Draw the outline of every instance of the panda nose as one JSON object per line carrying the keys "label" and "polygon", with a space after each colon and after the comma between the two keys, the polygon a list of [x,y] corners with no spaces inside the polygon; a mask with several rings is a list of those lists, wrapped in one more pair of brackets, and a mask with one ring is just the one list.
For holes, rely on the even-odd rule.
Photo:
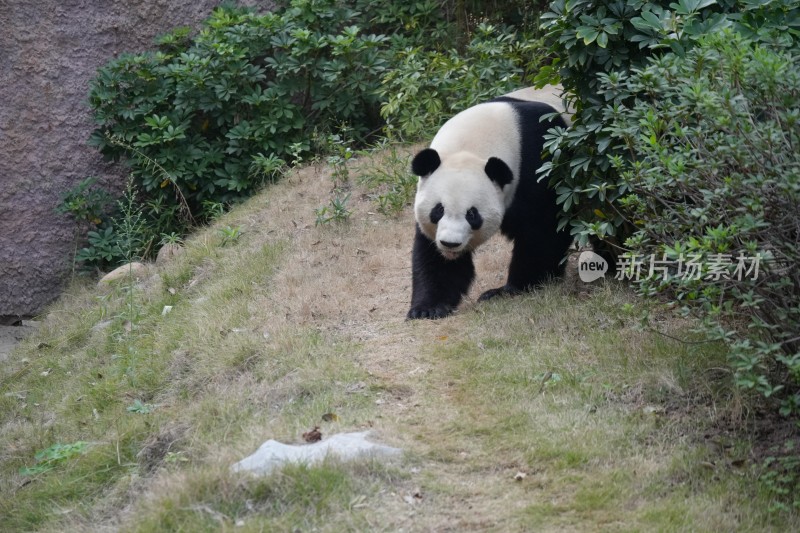
{"label": "panda nose", "polygon": [[447,248],[455,248],[459,247],[462,243],[457,243],[445,241],[440,241],[441,245],[442,245]]}

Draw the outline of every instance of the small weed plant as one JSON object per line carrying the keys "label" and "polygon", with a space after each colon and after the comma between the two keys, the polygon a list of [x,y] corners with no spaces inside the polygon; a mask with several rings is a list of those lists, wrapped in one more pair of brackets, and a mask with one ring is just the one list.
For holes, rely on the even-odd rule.
{"label": "small weed plant", "polygon": [[97,185],[97,178],[89,177],[81,181],[64,195],[57,209],[59,213],[71,215],[78,223],[88,223],[92,225],[99,225],[106,214],[106,210],[113,200],[109,193]]}
{"label": "small weed plant", "polygon": [[343,140],[340,135],[331,135],[328,142],[331,154],[327,157],[326,161],[332,168],[331,178],[333,181],[333,186],[334,190],[340,190],[345,189],[349,186],[350,174],[348,166],[348,162],[352,159],[355,153],[350,144]]}
{"label": "small weed plant", "polygon": [[417,186],[417,177],[409,172],[410,164],[410,158],[408,154],[400,151],[396,143],[383,143],[373,148],[376,153],[380,152],[382,156],[376,162],[370,163],[360,176],[359,181],[370,190],[380,212],[388,216],[394,216],[398,214],[413,201]]}
{"label": "small weed plant", "polygon": [[314,225],[329,225],[332,223],[340,224],[348,221],[352,213],[348,208],[347,204],[350,198],[350,194],[336,193],[328,205],[323,206],[315,210],[316,220]]}
{"label": "small weed plant", "polygon": [[779,512],[785,513],[800,510],[800,457],[793,441],[788,441],[782,445],[781,455],[766,457],[761,466],[762,470],[759,479],[765,489],[773,498],[769,511],[774,513]]}
{"label": "small weed plant", "polygon": [[129,412],[139,414],[148,414],[152,412],[155,406],[141,402],[142,401],[138,399],[125,409]]}
{"label": "small weed plant", "polygon": [[234,244],[238,242],[242,234],[242,227],[240,226],[233,227],[229,225],[219,228],[218,233],[221,239],[220,244],[222,246],[229,246]]}
{"label": "small weed plant", "polygon": [[55,444],[47,448],[36,453],[34,457],[35,463],[32,467],[25,467],[20,470],[20,474],[24,476],[33,476],[45,473],[83,454],[89,448],[89,443],[80,441],[69,444]]}

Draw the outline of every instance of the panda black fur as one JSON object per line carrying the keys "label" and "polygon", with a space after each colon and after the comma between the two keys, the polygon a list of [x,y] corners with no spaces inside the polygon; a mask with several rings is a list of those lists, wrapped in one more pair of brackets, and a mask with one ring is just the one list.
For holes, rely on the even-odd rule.
{"label": "panda black fur", "polygon": [[[479,300],[485,300],[501,294],[513,294],[533,288],[550,278],[563,275],[562,259],[572,240],[567,230],[557,231],[557,206],[555,192],[537,180],[536,170],[540,167],[545,133],[553,126],[565,127],[570,119],[561,106],[560,87],[547,87],[540,90],[525,89],[467,109],[448,120],[435,136],[430,146],[416,155],[412,162],[412,172],[420,177],[415,202],[416,231],[412,255],[412,299],[408,319],[440,318],[451,314],[468,290],[475,276],[472,252],[499,230],[514,243],[507,282],[504,286],[484,292]],[[562,113],[542,123],[541,116]]]}

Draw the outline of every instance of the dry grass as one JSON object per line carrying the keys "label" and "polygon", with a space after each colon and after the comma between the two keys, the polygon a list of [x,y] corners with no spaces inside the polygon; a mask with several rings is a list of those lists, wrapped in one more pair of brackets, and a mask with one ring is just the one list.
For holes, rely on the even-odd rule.
{"label": "dry grass", "polygon": [[[738,438],[720,448],[709,439],[742,403],[714,370],[724,356],[716,346],[683,344],[637,327],[637,313],[623,310],[623,304],[636,302],[624,288],[610,284],[587,288],[573,278],[524,297],[475,305],[477,294],[503,282],[510,247],[497,238],[477,255],[478,281],[457,315],[441,321],[404,321],[410,294],[410,246],[414,222],[409,209],[392,219],[377,213],[368,191],[353,184],[349,207],[354,211],[347,225],[315,227],[314,209],[329,202],[331,169],[311,166],[298,171],[188,241],[186,253],[126,291],[122,286],[102,296],[91,287],[74,287],[50,312],[39,335],[25,342],[4,367],[0,448],[0,523],[16,529],[162,531],[272,530],[371,531],[520,531],[788,529],[800,526],[796,514],[769,515],[753,471],[734,465],[747,456],[749,443]],[[315,468],[291,468],[262,480],[234,475],[227,468],[270,437],[292,443],[315,424],[326,434],[371,427],[375,438],[408,451],[403,461],[392,465],[331,463]],[[21,476],[18,468],[32,465],[34,453],[58,442],[91,441],[88,453],[39,476]],[[684,338],[689,325],[657,314],[659,328]],[[219,227],[242,227],[239,241],[222,247]],[[153,407],[149,414],[127,411],[134,399]],[[340,421],[321,423],[321,414],[335,412]]]}

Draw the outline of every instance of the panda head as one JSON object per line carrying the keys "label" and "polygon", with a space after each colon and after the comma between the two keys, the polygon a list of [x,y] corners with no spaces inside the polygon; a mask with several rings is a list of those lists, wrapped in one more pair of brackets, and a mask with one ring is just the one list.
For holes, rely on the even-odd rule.
{"label": "panda head", "polygon": [[428,148],[417,154],[412,162],[412,172],[420,177],[414,207],[416,220],[423,234],[434,242],[442,256],[451,260],[460,257],[463,253],[472,251],[487,240],[499,230],[505,211],[506,189],[513,180],[513,175],[508,165],[499,158],[490,157],[487,161],[465,151],[450,155],[443,161],[436,149]]}

